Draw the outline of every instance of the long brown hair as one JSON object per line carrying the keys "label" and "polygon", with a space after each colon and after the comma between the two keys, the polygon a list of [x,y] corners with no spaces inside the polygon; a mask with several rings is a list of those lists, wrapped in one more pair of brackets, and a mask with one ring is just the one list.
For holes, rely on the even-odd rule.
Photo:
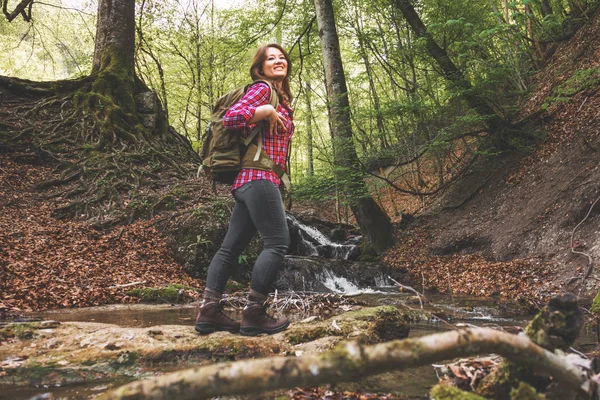
{"label": "long brown hair", "polygon": [[286,102],[290,104],[293,98],[291,92],[289,82],[289,77],[291,73],[292,67],[290,58],[288,54],[282,46],[276,43],[269,43],[258,48],[254,55],[253,61],[250,68],[250,75],[253,80],[267,80],[271,82],[264,74],[263,67],[264,63],[267,58],[267,50],[270,48],[276,48],[283,54],[287,62],[287,73],[284,79],[282,80],[280,86],[278,82],[272,82],[274,87],[275,87]]}

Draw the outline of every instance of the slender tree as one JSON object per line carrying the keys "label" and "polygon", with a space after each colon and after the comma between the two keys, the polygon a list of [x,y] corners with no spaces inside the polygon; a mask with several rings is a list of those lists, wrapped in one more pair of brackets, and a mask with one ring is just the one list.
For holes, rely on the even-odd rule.
{"label": "slender tree", "polygon": [[310,80],[307,80],[305,84],[305,91],[306,95],[305,99],[306,103],[306,142],[308,175],[313,177],[314,173],[313,146],[313,137],[312,120],[313,116],[312,111],[311,95],[312,89]]}
{"label": "slender tree", "polygon": [[367,189],[353,142],[353,136],[350,118],[350,107],[347,88],[341,56],[339,43],[332,4],[331,0],[314,0],[321,42],[329,107],[329,116],[334,153],[336,178],[343,187],[351,209],[363,234],[376,252],[381,253],[393,244],[392,226],[389,218],[373,199]]}
{"label": "slender tree", "polygon": [[491,132],[498,133],[509,127],[507,121],[500,117],[484,98],[477,95],[473,92],[471,83],[467,80],[463,73],[452,61],[445,50],[438,45],[409,0],[395,0],[394,4],[401,12],[410,26],[418,37],[425,39],[427,52],[436,62],[443,72],[445,78],[453,84],[456,88],[460,90],[462,96],[472,109],[485,119]]}

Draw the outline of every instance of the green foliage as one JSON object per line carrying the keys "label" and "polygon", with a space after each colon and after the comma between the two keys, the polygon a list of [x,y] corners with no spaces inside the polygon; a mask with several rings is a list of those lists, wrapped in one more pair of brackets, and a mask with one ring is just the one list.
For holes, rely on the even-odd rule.
{"label": "green foliage", "polygon": [[590,309],[591,313],[595,315],[593,316],[600,316],[600,290],[596,295],[592,303],[592,305]]}
{"label": "green foliage", "polygon": [[[296,199],[330,200],[339,196],[340,188],[361,177],[356,166],[334,171],[334,154],[328,124],[327,96],[323,83],[323,65],[313,3],[257,0],[227,9],[206,0],[146,0],[136,16],[137,37],[136,72],[148,86],[157,92],[169,116],[169,123],[191,140],[195,150],[200,148],[212,105],[220,95],[249,81],[248,67],[257,44],[278,41],[290,51],[293,66],[292,77],[296,130],[291,158]],[[480,129],[485,121],[474,115],[462,99],[464,89],[451,85],[427,52],[426,41],[414,34],[393,2],[381,0],[348,0],[334,4],[352,114],[353,143],[363,164],[373,169],[423,153],[442,161],[478,152],[494,153],[490,147],[478,149],[478,144],[470,140],[471,152],[457,153],[455,142],[463,133]],[[575,3],[551,1],[552,12],[542,14],[540,1],[515,0],[508,3],[508,19],[504,16],[503,3],[481,0],[417,2],[417,11],[432,36],[471,85],[470,94],[482,99],[502,116],[509,118],[518,112],[519,99],[528,91],[528,79],[536,70],[537,55],[530,36],[548,43],[568,32]],[[0,48],[7,56],[0,63],[0,73],[34,79],[53,79],[86,75],[92,63],[95,8],[81,2],[74,5],[85,12],[81,12],[35,3],[33,26],[17,18],[14,22],[0,21]],[[577,73],[554,91],[545,107],[569,100],[574,94],[598,83],[598,69],[589,69]],[[132,107],[114,107],[97,94],[77,99],[104,115],[107,123],[114,117],[126,117]],[[515,148],[525,149],[542,134],[537,131],[525,132],[503,132],[499,140]],[[230,215],[227,209],[216,206],[217,215],[224,220]],[[117,83],[111,85],[107,76],[107,91],[125,89]],[[151,211],[152,204],[135,204],[143,212]],[[309,161],[316,175],[309,177]],[[308,160],[308,147],[313,151],[312,160]],[[149,162],[148,172],[157,168]],[[310,94],[306,90],[307,82],[311,83]],[[368,196],[362,191],[351,195]],[[307,136],[309,122],[312,138]]]}
{"label": "green foliage", "polygon": [[510,393],[510,400],[545,400],[546,396],[543,394],[538,394],[532,386],[525,383],[521,382],[517,388],[513,388]]}
{"label": "green foliage", "polygon": [[[9,23],[3,16],[0,20],[0,51],[4,56],[0,62],[0,75],[16,76],[33,80],[52,80],[79,77],[89,74],[91,68],[94,42],[95,26],[94,8],[89,6],[82,6],[84,13],[68,7],[58,7],[54,4],[41,2],[34,5],[32,22],[25,22],[20,16]],[[16,4],[12,3],[9,8]]]}
{"label": "green foliage", "polygon": [[484,400],[484,398],[473,393],[464,391],[457,388],[453,386],[438,384],[433,387],[430,392],[430,398],[438,400]]}
{"label": "green foliage", "polygon": [[230,199],[218,198],[212,202],[211,205],[212,210],[210,211],[216,215],[222,221],[228,220],[231,213],[231,204]]}
{"label": "green foliage", "polygon": [[242,254],[238,256],[238,264],[243,265],[250,265],[253,263],[250,256],[246,254]]}
{"label": "green foliage", "polygon": [[302,201],[315,201],[315,202],[334,199],[336,198],[336,191],[339,187],[332,175],[323,175],[319,174],[312,176],[308,176],[295,183],[293,187],[293,198]]}

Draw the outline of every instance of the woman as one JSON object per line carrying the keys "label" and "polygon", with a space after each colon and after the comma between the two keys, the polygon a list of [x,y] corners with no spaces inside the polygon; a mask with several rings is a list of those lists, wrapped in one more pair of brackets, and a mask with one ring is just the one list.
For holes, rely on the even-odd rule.
{"label": "woman", "polygon": [[[203,334],[219,331],[239,332],[243,335],[254,336],[262,333],[271,334],[282,331],[290,325],[288,319],[276,319],[266,313],[268,293],[289,246],[289,236],[284,207],[279,187],[282,179],[272,170],[243,168],[234,181],[232,191],[235,203],[227,233],[223,242],[209,266],[205,292],[195,326],[196,331]],[[258,122],[264,123],[262,149],[278,167],[286,168],[289,143],[294,131],[293,114],[290,104],[292,98],[288,79],[291,68],[289,56],[279,44],[269,44],[259,48],[255,54],[250,71],[253,81],[268,81],[278,94],[279,104],[276,110],[270,103],[271,88],[265,82],[256,82],[250,86],[243,98],[226,112],[223,120],[226,128],[243,128],[246,138]],[[227,281],[240,255],[257,232],[261,235],[264,246],[253,268],[247,303],[243,311],[241,323],[235,321],[224,314],[220,302]]]}

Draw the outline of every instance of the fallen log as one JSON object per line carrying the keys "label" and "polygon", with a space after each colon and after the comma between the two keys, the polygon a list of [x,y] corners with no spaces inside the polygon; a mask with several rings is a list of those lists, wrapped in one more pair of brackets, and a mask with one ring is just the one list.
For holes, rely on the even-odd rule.
{"label": "fallen log", "polygon": [[584,375],[581,370],[567,361],[564,357],[552,353],[535,344],[524,335],[517,336],[487,328],[476,328],[439,333],[412,339],[398,340],[369,346],[345,341],[329,352],[298,357],[277,357],[216,364],[184,370],[146,380],[138,381],[120,387],[99,397],[101,399],[207,399],[217,396],[256,393],[278,389],[303,387],[349,381],[391,370],[399,370],[432,363],[436,361],[473,355],[494,353],[553,377],[574,390],[588,395],[595,390],[595,383]]}

